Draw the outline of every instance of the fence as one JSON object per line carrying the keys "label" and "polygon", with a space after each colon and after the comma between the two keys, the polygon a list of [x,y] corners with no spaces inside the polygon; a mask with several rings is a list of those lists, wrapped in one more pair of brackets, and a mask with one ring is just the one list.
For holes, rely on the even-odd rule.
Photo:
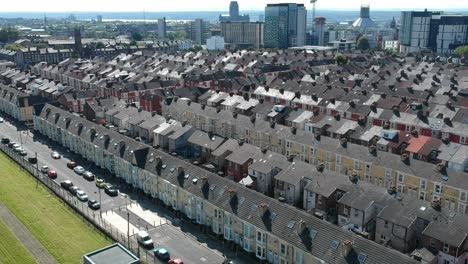
{"label": "fence", "polygon": [[41,183],[45,185],[45,186],[59,197],[87,222],[99,230],[109,238],[122,244],[127,246],[127,247],[131,252],[140,257],[141,262],[146,263],[155,263],[159,264],[162,263],[146,250],[140,247],[136,240],[135,236],[132,234],[123,233],[106,220],[102,218],[100,211],[95,211],[90,209],[87,204],[80,201],[68,191],[62,188],[59,183],[56,182],[40,171],[37,164],[30,163],[25,157],[21,156],[5,144],[0,144],[0,150],[10,157],[14,161],[36,178],[37,184]]}

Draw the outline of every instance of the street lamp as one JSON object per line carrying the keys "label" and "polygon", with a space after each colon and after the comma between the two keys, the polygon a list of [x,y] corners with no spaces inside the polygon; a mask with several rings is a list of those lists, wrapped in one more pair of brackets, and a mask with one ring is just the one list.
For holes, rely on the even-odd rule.
{"label": "street lamp", "polygon": [[99,208],[101,218],[102,216],[102,210],[101,195],[101,188],[97,187],[98,188],[99,196],[99,203],[100,207]]}

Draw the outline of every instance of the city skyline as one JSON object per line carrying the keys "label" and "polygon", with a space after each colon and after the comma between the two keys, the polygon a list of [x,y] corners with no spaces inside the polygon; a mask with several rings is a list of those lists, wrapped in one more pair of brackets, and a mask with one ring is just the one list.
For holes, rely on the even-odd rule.
{"label": "city skyline", "polygon": [[[51,0],[44,0],[39,3],[33,0],[27,0],[19,2],[12,2],[8,5],[3,7],[3,12],[88,12],[92,11],[111,12],[141,12],[143,9],[149,12],[194,11],[214,11],[227,12],[229,8],[229,1],[209,0],[204,1],[202,6],[199,2],[191,0],[182,0],[175,2],[164,2],[144,0],[135,0],[130,3],[122,0],[115,0],[111,6],[108,2],[102,1],[83,0],[78,2],[67,1],[59,2]],[[340,0],[317,1],[317,9],[332,9],[351,10],[358,9],[363,2],[370,2],[372,10],[390,10],[413,9],[422,9],[424,8],[440,10],[440,2],[416,0],[414,1],[396,0],[392,1],[372,1],[350,0],[344,2]],[[301,1],[261,0],[255,1],[239,0],[240,10],[263,10],[267,4],[274,3],[304,3],[308,9],[311,8],[310,1]],[[444,0],[443,9],[461,9],[468,8],[468,3],[462,3],[458,0]]]}

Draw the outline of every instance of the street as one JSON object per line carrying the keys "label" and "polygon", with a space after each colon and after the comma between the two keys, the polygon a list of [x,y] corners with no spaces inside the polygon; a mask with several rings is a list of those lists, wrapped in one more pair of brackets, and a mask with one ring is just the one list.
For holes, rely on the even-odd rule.
{"label": "street", "polygon": [[[35,135],[25,127],[13,121],[4,115],[0,115],[5,118],[5,122],[0,124],[0,135],[22,145],[27,152],[29,157],[34,157],[37,152],[38,168],[45,165],[57,172],[57,177],[54,181],[58,183],[68,179],[89,195],[89,199],[94,199],[101,202],[102,217],[122,233],[127,233],[127,215],[133,230],[129,233],[133,237],[134,230],[145,229],[151,235],[156,247],[166,247],[173,258],[182,258],[185,263],[202,263],[215,264],[222,263],[224,259],[222,252],[210,248],[193,238],[188,236],[173,224],[173,219],[153,204],[148,205],[148,200],[131,191],[127,192],[127,187],[125,183],[120,183],[109,173],[84,160],[80,157],[41,135]],[[80,166],[93,173],[98,177],[114,185],[119,191],[119,195],[115,197],[108,196],[104,191],[97,188],[94,181],[88,181],[65,165],[71,160],[75,161]],[[62,157],[58,159],[53,159],[50,154],[54,151],[60,153]],[[77,204],[86,210],[87,203],[80,205],[78,200],[74,198]],[[153,254],[149,250],[146,254]],[[140,199],[143,203],[139,205]],[[118,219],[113,221],[110,219]]]}

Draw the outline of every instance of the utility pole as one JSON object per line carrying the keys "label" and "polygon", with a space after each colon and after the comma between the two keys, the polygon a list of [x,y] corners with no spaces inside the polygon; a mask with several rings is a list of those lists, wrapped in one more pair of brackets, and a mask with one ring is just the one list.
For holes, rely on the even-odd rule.
{"label": "utility pole", "polygon": [[127,239],[128,245],[129,250],[130,248],[130,240],[129,225],[129,220],[130,214],[127,210],[127,237],[128,241]]}
{"label": "utility pole", "polygon": [[99,197],[99,203],[100,207],[99,208],[101,218],[102,216],[102,211],[101,196],[101,188],[98,187]]}
{"label": "utility pole", "polygon": [[39,165],[38,163],[37,156],[37,152],[35,152],[36,166],[36,172],[38,173],[37,176],[37,180],[36,189],[38,188],[39,182],[39,178],[41,175],[40,176],[38,165]]}

